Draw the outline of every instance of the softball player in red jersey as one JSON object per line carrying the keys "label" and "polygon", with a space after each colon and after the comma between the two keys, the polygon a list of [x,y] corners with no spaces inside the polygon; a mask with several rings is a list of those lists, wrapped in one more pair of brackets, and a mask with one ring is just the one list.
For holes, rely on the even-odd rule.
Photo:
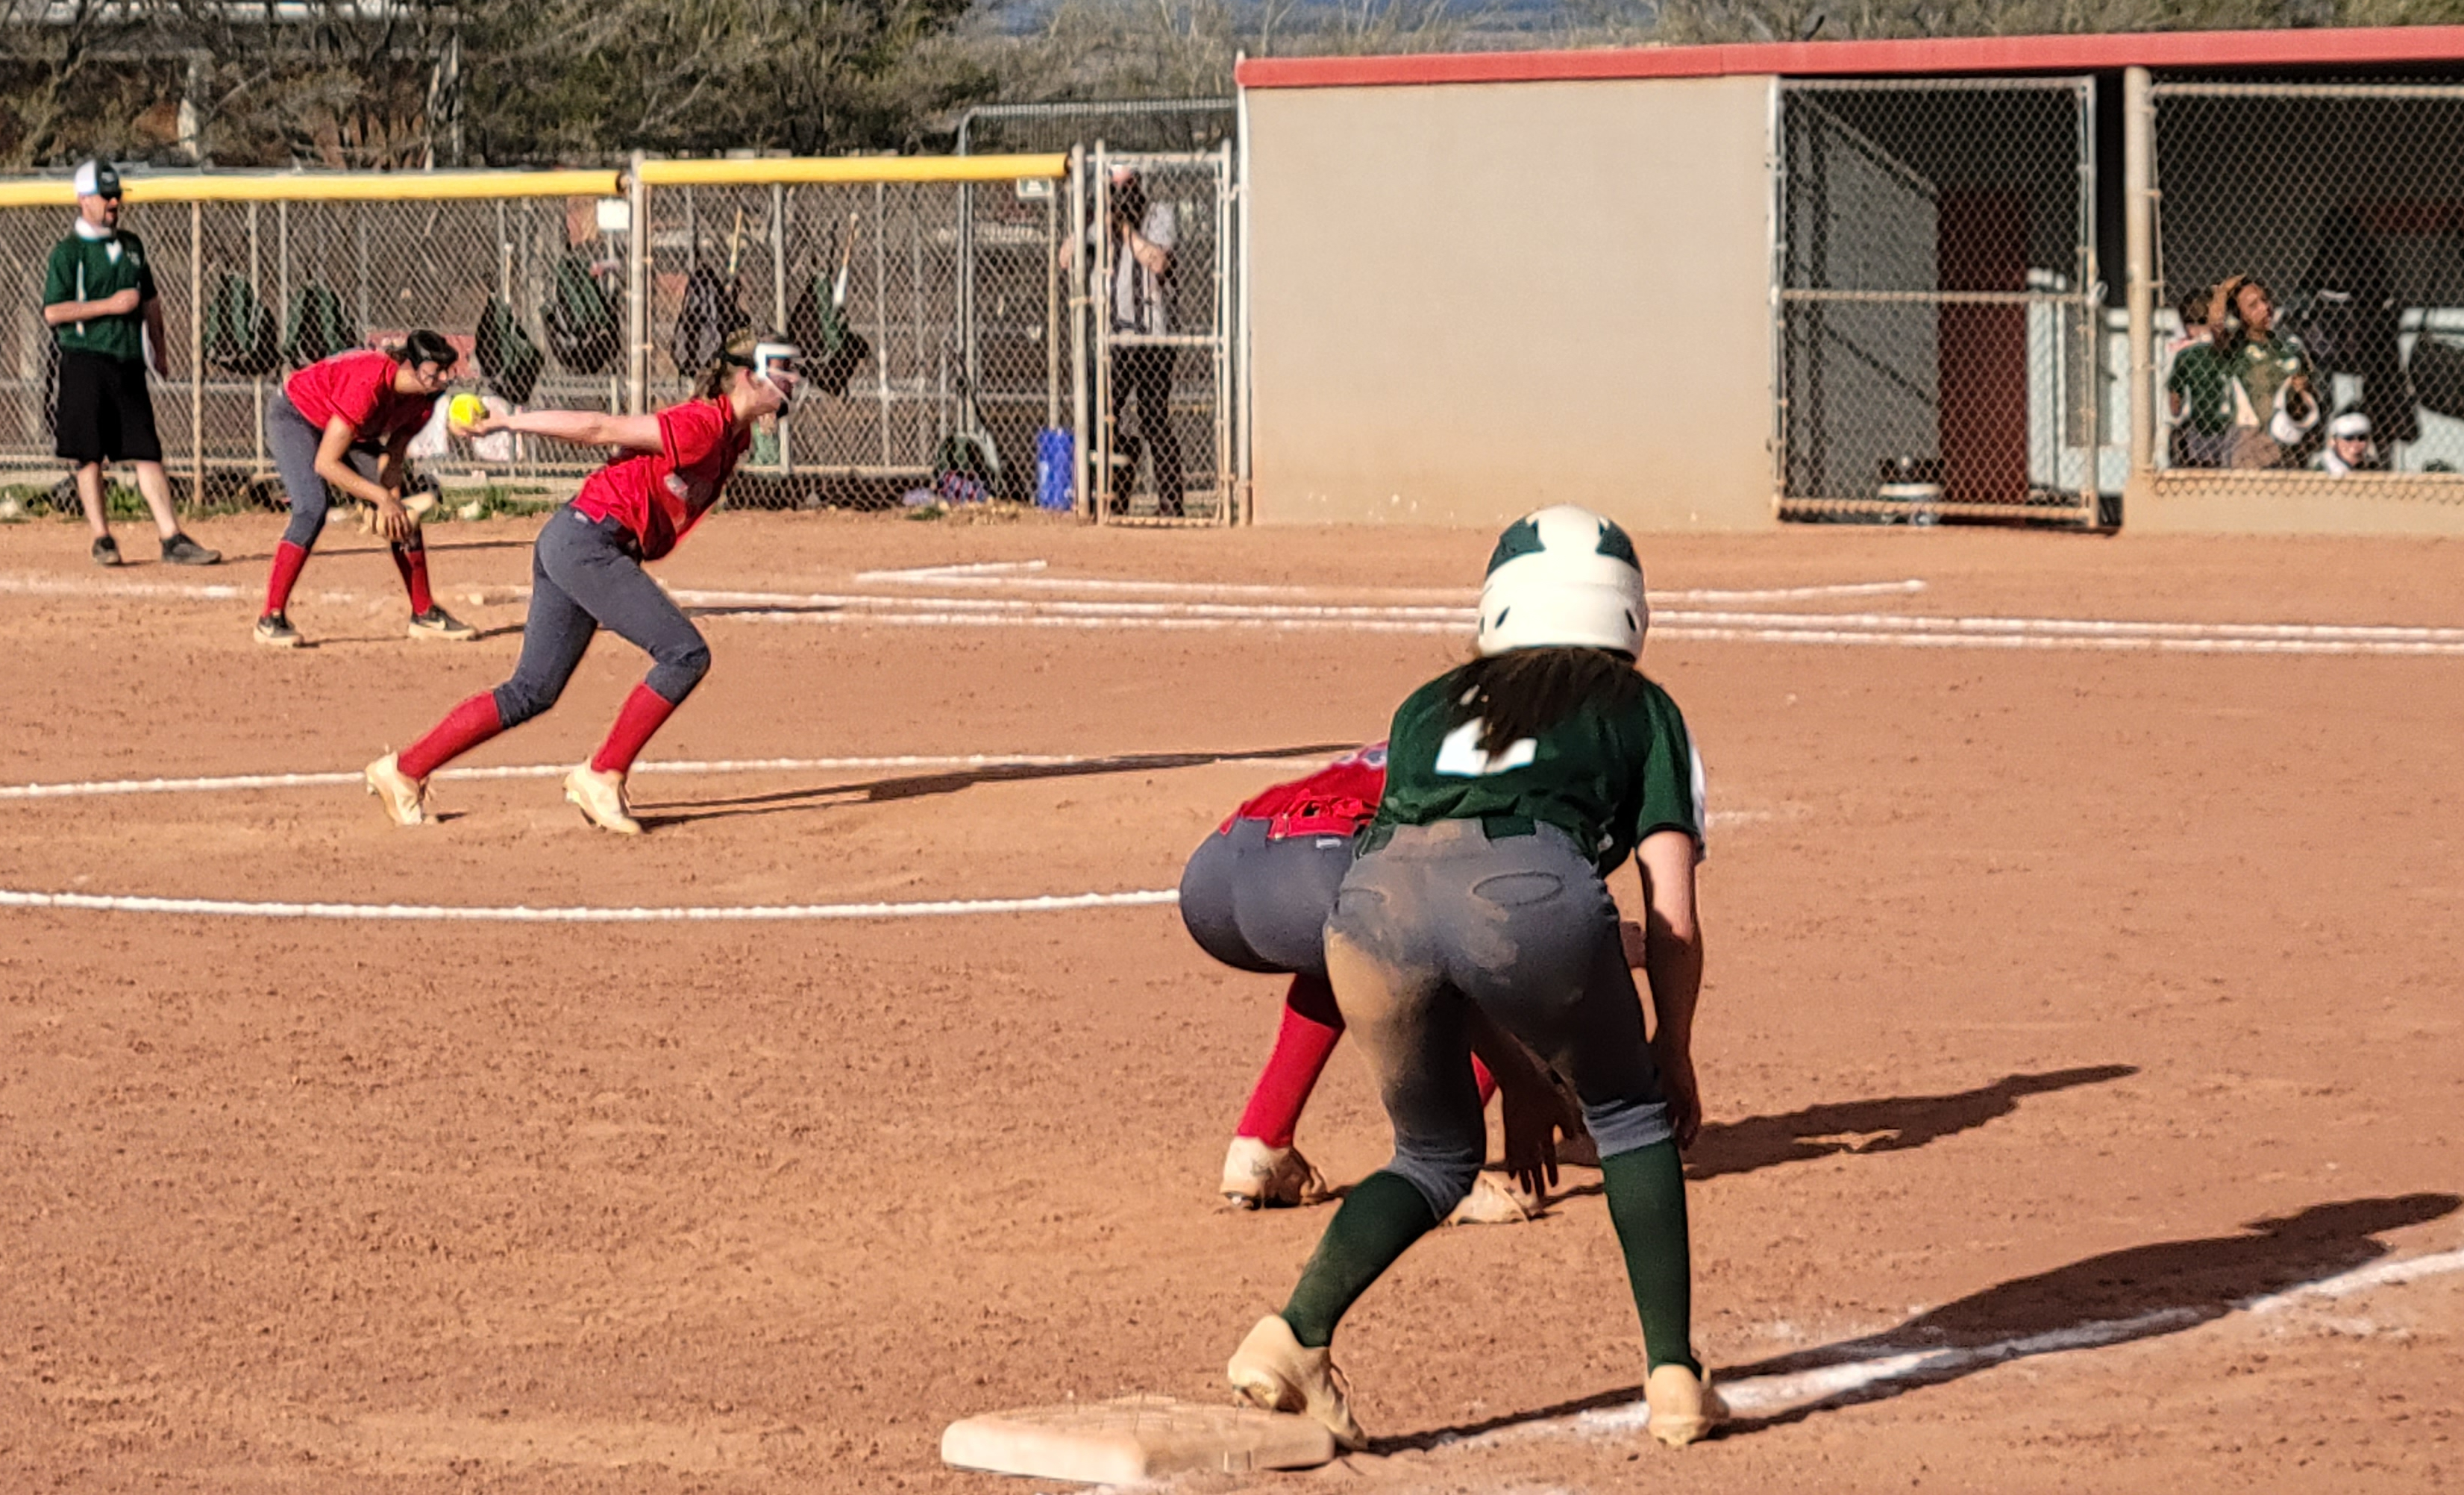
{"label": "softball player in red jersey", "polygon": [[645,681],[634,689],[598,753],[565,777],[564,794],[594,825],[622,834],[640,834],[625,796],[627,775],[639,751],[705,675],[711,654],[697,628],[642,568],[664,556],[714,507],[750,442],[754,423],[790,404],[797,380],[795,347],[739,334],[700,379],[695,398],[647,416],[544,410],[485,419],[473,427],[474,433],[506,430],[623,450],[545,523],[535,548],[531,603],[517,670],[504,684],[468,698],[410,747],[369,764],[364,777],[392,820],[407,826],[424,822],[426,780],[442,764],[552,706],[597,631],[603,626],[650,653],[653,664]]}
{"label": "softball player in red jersey", "polygon": [[[1220,1191],[1228,1202],[1246,1209],[1311,1204],[1330,1197],[1324,1178],[1293,1144],[1298,1120],[1346,1026],[1326,974],[1323,930],[1339,886],[1353,864],[1355,832],[1375,815],[1385,787],[1386,743],[1364,747],[1301,779],[1271,786],[1242,804],[1189,859],[1179,887],[1178,909],[1194,939],[1208,955],[1240,970],[1291,976],[1276,1040],[1242,1114],[1224,1162]],[[1538,1196],[1483,1173],[1449,1222],[1513,1222],[1529,1219]],[[1470,1061],[1484,1108],[1499,1085],[1478,1054]],[[1546,1084],[1535,1066],[1520,1063],[1520,1051],[1511,1056],[1513,1079]],[[1571,1135],[1579,1133],[1580,1120],[1561,1107],[1561,1122]]]}
{"label": "softball player in red jersey", "polygon": [[255,641],[275,648],[297,648],[302,641],[286,617],[287,600],[325,523],[333,490],[374,505],[377,531],[387,540],[410,602],[409,637],[464,642],[476,634],[433,603],[419,526],[402,503],[405,452],[451,380],[459,355],[441,334],[424,330],[410,333],[399,356],[374,349],[344,352],[299,369],[267,402],[267,438],[293,512],[271,566],[265,604],[254,629]]}

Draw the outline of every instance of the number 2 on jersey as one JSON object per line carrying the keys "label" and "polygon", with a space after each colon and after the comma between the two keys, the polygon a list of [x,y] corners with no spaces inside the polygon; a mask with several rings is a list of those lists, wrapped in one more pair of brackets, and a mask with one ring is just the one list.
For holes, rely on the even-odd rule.
{"label": "number 2 on jersey", "polygon": [[1485,720],[1477,717],[1452,730],[1443,738],[1434,763],[1435,773],[1451,777],[1485,777],[1531,764],[1536,757],[1536,739],[1528,737],[1512,741],[1503,753],[1492,758],[1477,745],[1485,728]]}

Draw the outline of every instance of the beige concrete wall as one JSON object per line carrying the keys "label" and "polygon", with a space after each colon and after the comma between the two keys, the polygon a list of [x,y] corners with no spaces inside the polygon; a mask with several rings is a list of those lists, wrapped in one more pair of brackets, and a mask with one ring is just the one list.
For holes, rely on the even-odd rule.
{"label": "beige concrete wall", "polygon": [[1770,529],[1772,525],[1768,137],[1771,78],[1745,77],[1250,91],[1248,108],[1254,517],[1261,523],[1362,522],[1493,525],[1544,503],[1583,502],[1643,531]]}
{"label": "beige concrete wall", "polygon": [[2363,474],[2332,479],[2318,473],[2254,472],[2228,473],[2167,473],[2136,478],[2124,492],[2122,534],[2163,534],[2464,537],[2464,485],[2452,475]]}

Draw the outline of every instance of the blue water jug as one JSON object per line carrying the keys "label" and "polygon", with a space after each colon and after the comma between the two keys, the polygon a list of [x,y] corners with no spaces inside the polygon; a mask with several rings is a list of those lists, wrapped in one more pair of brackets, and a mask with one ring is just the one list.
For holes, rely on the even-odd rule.
{"label": "blue water jug", "polygon": [[1044,428],[1038,431],[1036,440],[1037,505],[1042,510],[1067,512],[1075,508],[1074,478],[1074,440],[1072,431]]}

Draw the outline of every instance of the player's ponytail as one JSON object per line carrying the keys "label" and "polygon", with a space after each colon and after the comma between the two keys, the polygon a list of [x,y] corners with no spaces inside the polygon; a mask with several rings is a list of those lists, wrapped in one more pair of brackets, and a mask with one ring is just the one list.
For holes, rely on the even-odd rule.
{"label": "player's ponytail", "polygon": [[1480,751],[1500,756],[1519,739],[1533,737],[1588,705],[1616,709],[1636,697],[1643,682],[1631,657],[1612,649],[1579,647],[1527,648],[1476,659],[1460,669],[1451,718],[1456,724],[1478,719],[1482,724]]}
{"label": "player's ponytail", "polygon": [[732,393],[735,370],[753,368],[755,351],[759,341],[750,329],[732,333],[715,358],[696,374],[693,395],[697,399],[720,398]]}

